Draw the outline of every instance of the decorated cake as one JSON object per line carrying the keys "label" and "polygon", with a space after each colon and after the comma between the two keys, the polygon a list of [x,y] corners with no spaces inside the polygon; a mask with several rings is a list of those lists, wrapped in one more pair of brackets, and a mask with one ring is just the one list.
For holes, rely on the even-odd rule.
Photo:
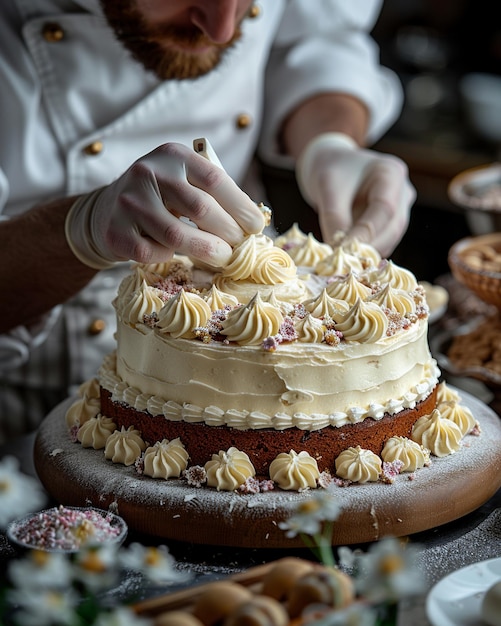
{"label": "decorated cake", "polygon": [[235,249],[228,265],[216,271],[179,256],[162,265],[136,265],[120,285],[114,304],[117,316],[116,351],[104,360],[96,378],[82,386],[80,396],[66,413],[67,424],[75,440],[87,447],[102,448],[109,461],[135,466],[140,473],[157,478],[184,477],[193,486],[205,485],[220,490],[255,489],[301,490],[321,486],[329,475],[348,481],[364,482],[380,479],[385,462],[409,473],[429,464],[430,453],[441,457],[458,449],[462,438],[476,428],[474,417],[439,380],[440,373],[428,347],[428,309],[424,290],[411,272],[381,257],[372,246],[341,236],[330,246],[304,233],[296,226],[274,240],[264,234],[250,235]]}

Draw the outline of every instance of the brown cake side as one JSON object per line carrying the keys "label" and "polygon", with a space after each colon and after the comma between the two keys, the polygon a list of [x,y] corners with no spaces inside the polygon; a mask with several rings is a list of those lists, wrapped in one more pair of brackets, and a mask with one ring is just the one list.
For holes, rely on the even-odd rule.
{"label": "brown cake side", "polygon": [[239,430],[223,426],[208,426],[203,423],[192,423],[166,420],[164,416],[153,416],[147,412],[139,411],[125,404],[112,401],[110,392],[101,387],[101,410],[102,414],[113,419],[118,428],[133,426],[142,433],[142,438],[150,444],[166,439],[171,440],[179,437],[189,453],[191,465],[203,465],[210,460],[212,455],[233,447],[245,452],[251,460],[258,476],[268,477],[268,467],[278,454],[292,450],[298,453],[304,450],[317,460],[320,471],[327,470],[334,474],[334,461],[341,452],[349,447],[358,445],[380,455],[386,441],[392,436],[400,436],[409,437],[413,426],[419,417],[431,413],[436,405],[437,388],[424,400],[420,402],[412,409],[405,409],[394,415],[386,415],[380,420],[368,418],[359,423],[336,427],[329,426],[316,431],[305,431],[295,427],[283,430],[266,429],[252,430]]}

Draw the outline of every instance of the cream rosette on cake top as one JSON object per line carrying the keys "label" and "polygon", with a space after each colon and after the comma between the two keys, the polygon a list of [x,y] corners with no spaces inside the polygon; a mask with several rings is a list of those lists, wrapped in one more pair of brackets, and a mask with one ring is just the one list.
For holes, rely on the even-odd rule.
{"label": "cream rosette on cake top", "polygon": [[298,335],[298,341],[305,343],[321,343],[324,338],[326,328],[322,320],[309,313],[302,318],[297,319],[295,322],[295,328]]}
{"label": "cream rosette on cake top", "polygon": [[213,285],[204,298],[213,313],[214,312],[223,309],[227,306],[234,307],[238,305],[238,301],[236,297],[221,291],[214,285]]}
{"label": "cream rosette on cake top", "polygon": [[378,283],[382,285],[389,284],[394,288],[410,292],[414,291],[418,288],[418,284],[417,280],[412,272],[400,266],[397,266],[392,260],[386,260],[379,263],[378,267],[367,273],[371,283]]}
{"label": "cream rosette on cake top", "polygon": [[181,338],[192,339],[196,337],[195,328],[205,326],[211,315],[211,309],[205,300],[197,294],[182,290],[178,294],[167,301],[158,314],[158,321],[157,326],[161,332],[169,333],[173,338]]}
{"label": "cream rosette on cake top", "polygon": [[382,259],[377,249],[368,243],[365,243],[356,238],[344,235],[341,231],[339,234],[339,245],[349,253],[358,257],[361,261],[364,267],[368,267],[372,266],[377,267]]}
{"label": "cream rosette on cake top", "polygon": [[248,304],[233,309],[222,323],[221,334],[225,336],[230,341],[236,342],[242,345],[261,345],[264,340],[277,334],[284,319],[282,314],[279,309],[269,303],[263,302],[258,292],[257,293]]}
{"label": "cream rosette on cake top", "polygon": [[315,267],[315,272],[320,276],[330,277],[335,276],[345,275],[351,272],[360,273],[364,270],[364,266],[361,260],[356,256],[348,252],[341,246],[334,249],[331,255],[328,256],[317,264]]}
{"label": "cream rosette on cake top", "polygon": [[121,307],[128,301],[132,294],[140,290],[145,285],[154,285],[162,276],[155,270],[156,266],[135,265],[132,272],[121,281],[114,303]]}
{"label": "cream rosette on cake top", "polygon": [[143,322],[144,318],[161,310],[164,305],[164,301],[162,298],[163,292],[159,289],[149,286],[144,279],[140,288],[132,293],[129,298],[124,304],[122,308],[122,320],[132,325]]}
{"label": "cream rosette on cake top", "polygon": [[335,319],[345,313],[349,310],[349,303],[345,302],[341,299],[337,299],[329,295],[327,289],[323,289],[318,297],[305,301],[304,304],[305,309],[315,317],[320,318],[328,317]]}
{"label": "cream rosette on cake top", "polygon": [[413,297],[409,295],[409,293],[403,290],[394,288],[388,283],[382,287],[382,289],[377,292],[367,300],[374,303],[385,309],[389,309],[395,311],[403,316],[408,317],[416,313],[416,303]]}
{"label": "cream rosette on cake top", "polygon": [[377,341],[385,337],[388,329],[388,319],[380,307],[374,303],[366,302],[358,299],[355,303],[346,313],[341,316],[339,320],[334,326],[336,330],[342,333],[345,340],[372,343]]}
{"label": "cream rosette on cake top", "polygon": [[264,234],[247,236],[242,243],[235,247],[233,254],[228,264],[219,274],[214,277],[214,283],[219,290],[236,297],[240,303],[247,304],[258,291],[266,299],[272,292],[278,301],[291,302],[300,302],[307,297],[308,291],[305,285],[297,276],[297,269],[291,257],[285,252],[273,244],[272,240]]}
{"label": "cream rosette on cake top", "polygon": [[292,226],[288,230],[282,234],[278,235],[274,240],[274,245],[283,249],[288,250],[294,247],[300,246],[304,245],[308,238],[308,235],[300,229],[298,223],[294,222]]}
{"label": "cream rosette on cake top", "polygon": [[331,246],[325,243],[320,243],[311,232],[308,235],[295,245],[289,245],[285,250],[297,266],[314,267],[333,253]]}
{"label": "cream rosette on cake top", "polygon": [[370,288],[362,283],[352,271],[350,271],[344,276],[336,277],[327,284],[326,291],[331,298],[338,300],[343,301],[349,305],[353,305],[358,299],[365,300],[371,296],[372,292]]}

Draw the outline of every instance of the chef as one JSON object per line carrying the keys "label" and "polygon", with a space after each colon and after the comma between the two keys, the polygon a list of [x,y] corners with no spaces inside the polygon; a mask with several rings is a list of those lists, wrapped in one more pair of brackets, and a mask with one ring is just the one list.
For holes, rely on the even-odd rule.
{"label": "chef", "polygon": [[[265,200],[252,166],[256,153],[265,163],[294,170],[303,197],[316,210],[324,241],[340,230],[370,242],[387,255],[403,236],[415,194],[404,163],[395,157],[375,152],[368,147],[392,125],[400,110],[402,94],[395,75],[379,63],[377,46],[369,34],[382,7],[379,0],[120,0],[3,0],[0,18],[0,129],[0,239],[2,304],[0,318],[0,440],[34,429],[51,408],[95,374],[104,354],[113,350],[114,315],[111,302],[130,261],[150,263],[168,260],[174,252],[188,254],[214,266],[223,265],[246,233],[260,232],[264,219],[255,201]],[[191,146],[195,137],[209,137],[223,168],[200,155]]]}

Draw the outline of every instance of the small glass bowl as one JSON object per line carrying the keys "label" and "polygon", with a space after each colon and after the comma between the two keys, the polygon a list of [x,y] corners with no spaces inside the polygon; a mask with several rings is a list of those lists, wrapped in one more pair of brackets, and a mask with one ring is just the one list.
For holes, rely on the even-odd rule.
{"label": "small glass bowl", "polygon": [[86,547],[98,545],[109,544],[120,546],[124,541],[128,532],[127,524],[123,518],[109,511],[93,507],[74,507],[62,505],[33,513],[12,522],[8,525],[6,533],[10,542],[20,548],[31,550],[39,550],[49,552],[75,553]]}
{"label": "small glass bowl", "polygon": [[[448,262],[454,277],[478,296],[483,301],[494,305],[501,311],[501,232],[461,239],[450,248],[448,256]],[[491,263],[481,261],[485,250],[494,251],[497,260]],[[498,262],[500,267],[499,271],[497,271]]]}

